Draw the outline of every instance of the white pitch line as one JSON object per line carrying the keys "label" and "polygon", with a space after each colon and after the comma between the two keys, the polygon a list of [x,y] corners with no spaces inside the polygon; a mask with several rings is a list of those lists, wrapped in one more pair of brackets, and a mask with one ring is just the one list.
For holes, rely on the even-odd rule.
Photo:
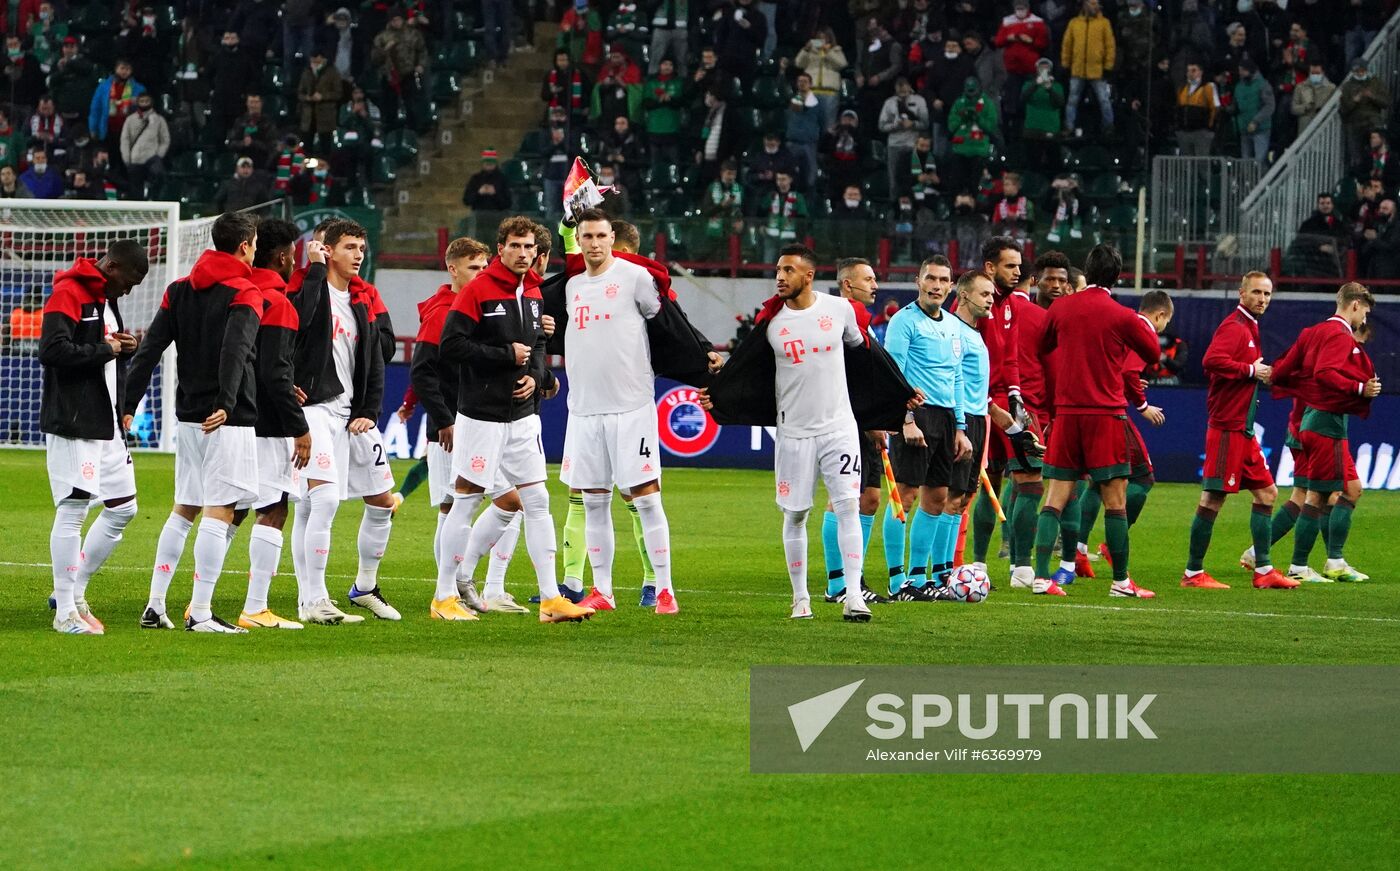
{"label": "white pitch line", "polygon": [[[1009,601],[1004,597],[1000,596],[987,600],[998,606],[1012,606],[1053,609],[1065,608],[1143,614],[1178,614],[1213,617],[1217,616],[1262,619],[1300,619],[1386,623],[1400,623],[1400,618],[1379,616],[1343,615],[1173,608],[1152,606],[1132,607],[1061,602],[1042,604],[1033,602]],[[790,594],[786,592],[772,592],[761,590],[722,590],[677,588],[677,592],[689,595],[715,595],[788,599]],[[391,581],[417,582],[425,584],[436,583],[432,578],[380,575],[381,579]],[[0,567],[49,568],[49,563],[0,561]],[[116,571],[146,571],[148,567],[124,566],[109,566]],[[355,578],[354,574],[326,573],[328,578],[348,579]],[[614,589],[634,591],[641,588],[614,584]]]}

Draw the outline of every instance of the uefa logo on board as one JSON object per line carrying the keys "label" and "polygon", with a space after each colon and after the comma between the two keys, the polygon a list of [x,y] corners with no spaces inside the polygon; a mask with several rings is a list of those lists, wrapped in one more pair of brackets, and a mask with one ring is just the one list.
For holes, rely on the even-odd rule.
{"label": "uefa logo on board", "polygon": [[678,386],[668,391],[657,400],[658,426],[661,444],[669,452],[677,456],[688,457],[698,456],[710,450],[717,441],[721,428],[699,404],[699,391],[689,386]]}

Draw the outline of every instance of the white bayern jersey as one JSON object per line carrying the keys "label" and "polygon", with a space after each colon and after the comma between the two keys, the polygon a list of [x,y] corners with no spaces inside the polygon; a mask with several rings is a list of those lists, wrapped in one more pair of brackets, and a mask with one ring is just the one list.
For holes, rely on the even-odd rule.
{"label": "white bayern jersey", "polygon": [[351,304],[349,292],[328,287],[333,319],[332,350],[336,374],[342,386],[342,394],[323,403],[333,413],[343,419],[348,419],[353,392],[356,343],[358,339],[357,324]]}
{"label": "white bayern jersey", "polygon": [[646,322],[660,311],[659,291],[651,274],[643,267],[617,257],[610,266],[596,277],[583,273],[570,278],[565,286],[569,322],[566,334],[565,366],[568,379],[568,409],[572,415],[621,414],[655,403],[655,389]]}
{"label": "white bayern jersey", "polygon": [[[111,406],[114,420],[116,420],[116,406],[118,401],[116,396],[117,382],[117,368],[116,357],[104,364],[103,368],[105,380],[109,395],[112,399]],[[104,339],[118,332],[118,323],[110,303],[104,303],[103,313],[104,327]],[[120,433],[118,429],[118,436],[120,439]]]}
{"label": "white bayern jersey", "polygon": [[851,303],[843,298],[824,293],[816,293],[814,304],[805,310],[795,310],[783,305],[768,324],[767,338],[776,358],[776,391],[779,435],[791,438],[809,438],[829,433],[855,424],[846,383],[843,345],[857,346],[864,342]]}

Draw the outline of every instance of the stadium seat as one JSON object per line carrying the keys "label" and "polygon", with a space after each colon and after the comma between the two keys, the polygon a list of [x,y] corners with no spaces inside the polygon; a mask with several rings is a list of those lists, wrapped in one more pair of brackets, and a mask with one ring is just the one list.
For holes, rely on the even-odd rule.
{"label": "stadium seat", "polygon": [[1034,171],[1021,171],[1022,193],[1032,201],[1039,202],[1047,196],[1050,190],[1050,180],[1042,174]]}
{"label": "stadium seat", "polygon": [[286,84],[283,77],[283,72],[280,63],[267,63],[262,70],[262,88],[265,101],[273,92],[281,92]]}
{"label": "stadium seat", "polygon": [[287,102],[280,93],[266,93],[263,97],[263,105],[265,114],[278,120],[280,126],[288,126],[290,119],[290,112]]}
{"label": "stadium seat", "polygon": [[643,177],[643,188],[647,193],[681,191],[682,183],[679,168],[675,165],[668,163],[653,163],[647,169]]}
{"label": "stadium seat", "polygon": [[1126,203],[1121,203],[1108,208],[1101,216],[1099,222],[1105,227],[1120,233],[1134,230],[1137,222],[1137,209],[1135,205]]}
{"label": "stadium seat", "polygon": [[208,159],[204,151],[197,149],[193,149],[175,155],[169,162],[168,175],[175,177],[197,177],[204,176],[208,170],[212,175],[212,159]]}
{"label": "stadium seat", "polygon": [[778,76],[761,76],[755,82],[751,91],[754,104],[763,109],[776,109],[785,107],[789,100],[791,93],[785,79]]}
{"label": "stadium seat", "polygon": [[858,87],[853,79],[842,77],[838,90],[840,109],[855,108],[858,102]]}
{"label": "stadium seat", "polygon": [[386,154],[382,154],[375,157],[371,162],[371,183],[375,185],[393,185],[397,179],[397,169],[392,159]]}
{"label": "stadium seat", "polygon": [[873,201],[884,202],[890,199],[889,179],[888,172],[883,169],[868,174],[863,183],[864,199],[867,203]]}
{"label": "stadium seat", "polygon": [[474,22],[471,16],[464,10],[457,8],[452,11],[450,26],[452,41],[464,40],[470,36],[474,28]]}
{"label": "stadium seat", "polygon": [[516,151],[517,157],[523,159],[537,158],[542,155],[547,144],[546,138],[543,130],[537,128],[529,130],[525,133]]}
{"label": "stadium seat", "polygon": [[[231,152],[221,152],[213,156],[213,168],[209,175],[221,181],[234,173],[238,155]],[[208,167],[210,162],[207,154],[205,160],[205,166]]]}
{"label": "stadium seat", "polygon": [[517,189],[536,186],[539,173],[531,168],[529,164],[522,160],[514,159],[505,162],[500,166],[511,189]]}
{"label": "stadium seat", "polygon": [[110,36],[115,29],[115,22],[112,4],[88,3],[79,8],[71,11],[71,30],[90,36]]}
{"label": "stadium seat", "polygon": [[1075,149],[1069,153],[1066,159],[1066,165],[1080,172],[1085,172],[1117,169],[1122,162],[1101,145],[1086,145]]}
{"label": "stadium seat", "polygon": [[432,94],[433,98],[440,102],[455,102],[462,90],[462,85],[457,73],[449,69],[443,69],[433,72],[432,77],[433,81]]}
{"label": "stadium seat", "polygon": [[1340,179],[1334,187],[1333,193],[1336,212],[1343,214],[1350,214],[1357,202],[1356,184],[1354,178],[1349,174]]}
{"label": "stadium seat", "polygon": [[376,208],[372,193],[369,188],[361,186],[348,187],[343,191],[344,205],[351,207]]}
{"label": "stadium seat", "polygon": [[1121,198],[1120,189],[1124,182],[1122,178],[1115,173],[1107,172],[1102,172],[1089,176],[1083,193],[1086,199],[1107,207],[1114,205]]}
{"label": "stadium seat", "polygon": [[385,149],[387,153],[394,161],[397,166],[402,166],[415,160],[419,153],[419,137],[411,130],[404,129],[392,132],[385,137]]}
{"label": "stadium seat", "polygon": [[698,193],[703,183],[703,176],[701,168],[688,161],[681,169],[681,186],[683,190],[692,194]]}

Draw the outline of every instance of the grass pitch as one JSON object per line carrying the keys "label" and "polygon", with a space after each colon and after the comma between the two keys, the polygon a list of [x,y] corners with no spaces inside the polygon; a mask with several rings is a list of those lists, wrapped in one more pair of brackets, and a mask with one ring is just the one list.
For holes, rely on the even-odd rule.
{"label": "grass pitch", "polygon": [[[1400,663],[1400,551],[1393,545],[1400,495],[1368,492],[1357,513],[1348,556],[1375,581],[1258,593],[1233,562],[1247,543],[1248,497],[1233,497],[1218,523],[1208,569],[1236,588],[1217,592],[1177,588],[1196,488],[1158,485],[1132,538],[1134,577],[1159,593],[1153,603],[1108,599],[1106,580],[1078,583],[1066,600],[1044,601],[1004,587],[1004,563],[993,567],[1000,589],[982,606],[907,603],[881,607],[866,627],[842,624],[838,606],[817,604],[815,621],[792,623],[770,473],[686,470],[665,473],[682,614],[666,619],[634,607],[639,569],[627,518],[617,506],[619,610],[582,625],[540,626],[534,617],[495,616],[463,627],[430,621],[432,514],[423,490],[400,512],[380,578],[405,620],[227,638],[138,630],[155,542],[172,493],[172,457],[137,455],[140,515],[87,596],[109,628],[104,638],[61,637],[49,628],[47,542],[52,516],[42,453],[0,451],[0,580],[0,868],[542,866],[699,867],[1160,866],[1394,866],[1400,847],[1393,816],[1400,776],[761,776],[748,773],[747,668],[771,663]],[[354,571],[358,504],[345,503],[336,523],[331,589],[342,601]],[[248,532],[233,545],[214,609],[231,620],[242,603]],[[287,554],[271,602],[283,615],[296,612]],[[172,616],[188,601],[192,537],[169,598]],[[508,583],[522,601],[532,591],[522,543]],[[883,575],[878,523],[868,560],[873,578]],[[820,567],[818,510],[811,535],[811,562]],[[1269,723],[1237,739],[1269,740]],[[1340,723],[1319,741],[1346,739]],[[564,499],[555,489],[555,516],[562,523]]]}

